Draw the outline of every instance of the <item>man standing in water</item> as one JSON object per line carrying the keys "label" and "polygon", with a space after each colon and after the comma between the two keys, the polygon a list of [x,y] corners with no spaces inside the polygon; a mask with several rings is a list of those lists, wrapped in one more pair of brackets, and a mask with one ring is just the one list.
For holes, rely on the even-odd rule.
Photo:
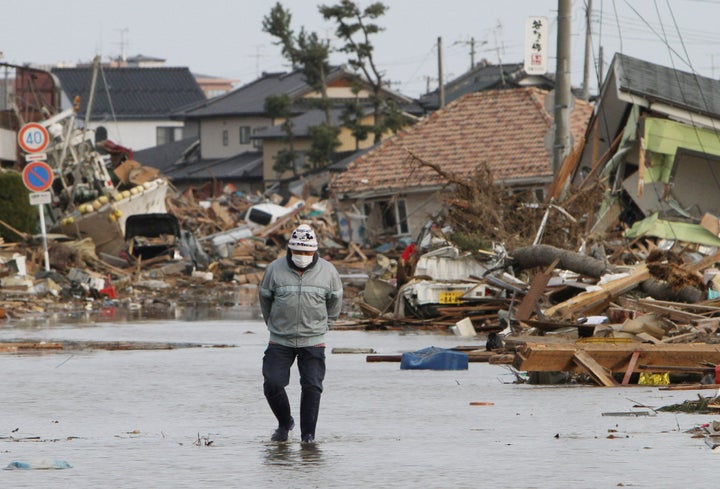
{"label": "man standing in water", "polygon": [[301,225],[292,232],[286,255],[273,261],[267,268],[259,288],[259,300],[262,314],[270,334],[269,343],[263,357],[264,394],[279,425],[271,437],[271,441],[286,441],[295,424],[285,388],[289,384],[291,367],[297,357],[301,388],[300,409],[301,442],[306,443],[314,441],[325,372],[325,334],[340,313],[343,293],[342,283],[336,268],[317,254],[318,242],[314,231],[309,225]]}

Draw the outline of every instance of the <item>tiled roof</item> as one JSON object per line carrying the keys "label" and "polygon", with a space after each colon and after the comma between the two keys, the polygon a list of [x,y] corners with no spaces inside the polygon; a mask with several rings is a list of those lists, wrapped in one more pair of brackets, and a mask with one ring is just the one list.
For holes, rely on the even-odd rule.
{"label": "tiled roof", "polygon": [[263,169],[262,152],[245,152],[228,158],[209,160],[203,160],[187,164],[177,165],[171,168],[167,168],[164,172],[174,183],[199,181],[220,180],[262,181],[263,175]]}
{"label": "tiled roof", "polygon": [[[306,94],[314,91],[305,81],[304,75],[301,71],[297,70],[289,73],[265,73],[259,78],[229,93],[211,99],[204,103],[185,111],[183,116],[187,118],[195,118],[266,115],[265,106],[265,101],[267,97],[285,94],[294,102]],[[340,67],[334,67],[327,76],[328,83],[347,77],[358,77]],[[408,106],[417,112],[420,108],[404,96],[388,91],[388,96],[394,97],[403,107]],[[299,112],[303,112],[307,109],[295,107]]]}
{"label": "tiled roof", "polygon": [[185,117],[192,118],[217,117],[232,115],[252,115],[265,114],[264,104],[267,97],[282,94],[296,94],[309,87],[304,80],[301,72],[297,71],[290,73],[264,73],[261,77],[226,94],[213,98],[193,109],[186,112]]}
{"label": "tiled roof", "polygon": [[[425,161],[439,165],[446,171],[459,176],[471,176],[485,161],[492,170],[496,181],[503,181],[510,184],[526,181],[549,181],[552,177],[552,152],[546,148],[545,139],[552,126],[552,116],[543,108],[547,92],[536,87],[485,91],[468,94],[434,113],[403,132],[386,140],[376,147],[349,163],[346,171],[335,175],[329,186],[336,193],[388,192],[417,187],[432,187],[444,184],[444,179],[431,169],[411,164],[410,152]],[[582,138],[593,107],[586,102],[577,99],[571,117],[571,130],[576,143]]]}
{"label": "tiled roof", "polygon": [[201,160],[197,158],[197,150],[199,143],[198,138],[188,138],[178,141],[136,152],[133,158],[144,165],[153,167],[158,169],[175,183],[186,182],[204,181],[216,179],[222,180],[261,181],[263,176],[262,157],[262,152],[253,151],[245,152],[225,158]]}
{"label": "tiled roof", "polygon": [[[292,118],[293,125],[292,130],[295,137],[305,137],[309,136],[309,128],[319,125],[325,122],[325,111],[318,109],[311,109],[306,112]],[[277,124],[259,131],[252,136],[255,138],[280,138],[285,137],[286,133],[281,124]],[[342,124],[340,118],[343,110],[339,108],[335,108],[331,110],[332,119],[336,125]]]}
{"label": "tiled roof", "polygon": [[[450,81],[445,84],[445,99],[446,103],[450,103],[464,94],[496,88],[506,88],[504,87],[498,87],[504,79],[505,84],[511,87],[518,87],[516,80],[519,74],[523,73],[523,64],[514,64],[492,65],[481,63],[460,76]],[[425,107],[434,110],[439,107],[439,90],[436,89],[421,96],[419,100],[420,104]]]}
{"label": "tiled roof", "polygon": [[[188,68],[178,67],[115,68],[103,67],[98,73],[90,120],[114,119],[123,120],[169,118],[170,114],[180,108],[205,99],[205,95]],[[80,114],[85,114],[90,95],[93,72],[93,67],[80,68],[53,68],[52,73],[58,77],[62,90],[72,103],[75,96],[81,96]]]}
{"label": "tiled roof", "polygon": [[197,137],[191,137],[134,152],[134,159],[144,165],[150,166],[158,169],[164,173],[173,169],[173,167],[178,162],[186,160],[186,154],[194,147],[200,144]]}

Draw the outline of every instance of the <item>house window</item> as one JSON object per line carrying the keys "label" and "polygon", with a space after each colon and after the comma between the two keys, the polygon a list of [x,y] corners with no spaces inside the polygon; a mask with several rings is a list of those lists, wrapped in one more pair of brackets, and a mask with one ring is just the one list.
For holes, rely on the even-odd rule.
{"label": "house window", "polygon": [[[262,139],[258,138],[254,138],[256,139],[253,139],[253,146],[256,148],[262,148]],[[257,127],[252,129],[252,133],[253,135],[267,128],[265,127]]]}
{"label": "house window", "polygon": [[224,146],[228,146],[229,144],[229,134],[228,130],[223,130],[222,133],[222,145]]}
{"label": "house window", "polygon": [[394,206],[395,218],[397,226],[397,234],[406,234],[409,232],[409,228],[407,220],[407,213],[406,204],[405,200],[401,199],[397,199]]}
{"label": "house window", "polygon": [[382,232],[394,235],[408,235],[409,229],[407,218],[407,209],[405,199],[392,199],[388,200],[376,201],[371,204],[366,204],[364,209],[366,215],[375,218],[375,222],[379,222]]}
{"label": "house window", "polygon": [[206,91],[206,96],[208,99],[216,97],[224,94],[228,92],[228,90],[224,89],[209,89],[207,90]]}
{"label": "house window", "polygon": [[156,128],[156,145],[162,145],[176,141],[181,139],[181,133],[182,129],[178,127],[166,127],[160,126]]}
{"label": "house window", "polygon": [[249,144],[250,142],[251,128],[248,126],[243,126],[239,128],[239,140],[240,144]]}

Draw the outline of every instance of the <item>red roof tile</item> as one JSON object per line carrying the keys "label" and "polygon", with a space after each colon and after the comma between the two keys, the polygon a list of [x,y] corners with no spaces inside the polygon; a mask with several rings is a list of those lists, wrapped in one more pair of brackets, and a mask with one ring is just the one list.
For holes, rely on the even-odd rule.
{"label": "red roof tile", "polygon": [[[477,92],[466,95],[434,113],[351,162],[345,172],[336,175],[331,182],[331,190],[340,193],[391,190],[442,185],[445,180],[431,169],[412,164],[411,153],[425,161],[439,165],[446,171],[459,176],[471,176],[485,161],[492,170],[496,181],[538,179],[547,180],[552,177],[552,153],[545,148],[545,139],[552,126],[553,117],[544,108],[544,101],[547,91],[532,87]],[[593,105],[577,99],[571,117],[571,131],[576,144],[583,136]]]}

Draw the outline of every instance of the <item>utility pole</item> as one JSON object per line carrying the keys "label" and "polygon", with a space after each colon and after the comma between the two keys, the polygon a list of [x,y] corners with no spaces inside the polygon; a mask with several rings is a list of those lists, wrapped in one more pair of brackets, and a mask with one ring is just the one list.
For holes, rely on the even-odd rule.
{"label": "utility pole", "polygon": [[558,0],[558,19],[556,76],[555,95],[554,99],[555,105],[554,119],[555,125],[555,136],[553,158],[553,173],[557,175],[563,160],[570,151],[570,133],[569,116],[571,103],[570,62],[571,44],[570,40],[571,30],[571,0]]}
{"label": "utility pole", "polygon": [[471,49],[470,53],[471,57],[471,65],[470,70],[474,69],[475,65],[475,39],[471,37],[470,45],[471,43]]}
{"label": "utility pole", "polygon": [[589,100],[589,82],[590,74],[591,52],[592,37],[591,34],[592,0],[587,0],[586,14],[585,51],[584,67],[583,86],[583,90],[582,95],[584,100]]}
{"label": "utility pole", "polygon": [[442,51],[442,38],[438,37],[437,45],[438,51],[438,68],[439,90],[439,108],[445,107],[445,95],[443,74]]}

